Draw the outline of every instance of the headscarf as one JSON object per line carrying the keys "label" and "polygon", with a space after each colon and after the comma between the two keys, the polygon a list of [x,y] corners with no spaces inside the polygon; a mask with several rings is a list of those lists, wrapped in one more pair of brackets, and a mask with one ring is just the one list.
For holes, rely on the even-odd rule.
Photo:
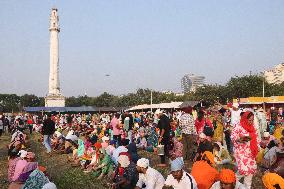
{"label": "headscarf", "polygon": [[199,134],[199,138],[204,139],[206,138],[206,136],[203,132]]}
{"label": "headscarf", "polygon": [[121,152],[120,151],[119,156],[121,155],[125,155],[128,156],[128,157],[131,161],[131,157],[129,153],[127,152]]}
{"label": "headscarf", "polygon": [[212,165],[215,165],[214,157],[213,153],[209,151],[205,151],[202,155],[202,159],[205,155],[206,156],[208,160],[209,160]]}
{"label": "headscarf", "polygon": [[281,187],[279,188],[284,188],[284,179],[282,177],[275,173],[266,173],[262,178],[263,183],[267,189],[275,189],[274,185],[278,184]]}
{"label": "headscarf", "polygon": [[19,152],[19,156],[23,159],[27,157],[28,152],[24,150],[20,150]]}
{"label": "headscarf", "polygon": [[32,152],[27,152],[26,158],[29,159],[34,159],[35,158],[35,154]]}
{"label": "headscarf", "polygon": [[219,174],[220,181],[228,184],[231,183],[235,183],[236,181],[236,176],[234,172],[232,170],[228,169],[222,169]]}
{"label": "headscarf", "polygon": [[258,152],[257,139],[256,131],[253,124],[249,124],[247,116],[251,113],[250,111],[246,111],[241,117],[240,124],[248,133],[249,131],[250,138],[251,136],[250,147],[251,151],[254,158],[256,158]]}
{"label": "headscarf", "polygon": [[120,155],[118,158],[118,163],[120,163],[121,167],[125,168],[129,166],[130,162],[130,158],[126,155]]}

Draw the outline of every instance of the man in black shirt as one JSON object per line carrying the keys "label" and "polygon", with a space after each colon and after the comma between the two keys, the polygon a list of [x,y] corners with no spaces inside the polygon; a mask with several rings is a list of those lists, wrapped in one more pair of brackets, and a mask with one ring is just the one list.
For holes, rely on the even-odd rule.
{"label": "man in black shirt", "polygon": [[47,153],[50,153],[51,151],[51,138],[55,131],[55,122],[51,119],[51,115],[49,113],[48,116],[46,120],[44,120],[42,129],[42,133],[44,136],[44,144],[47,150]]}
{"label": "man in black shirt", "polygon": [[169,152],[170,136],[170,121],[168,117],[164,114],[162,113],[164,112],[158,109],[155,113],[157,115],[159,119],[158,126],[157,126],[159,129],[160,130],[159,143],[160,144],[164,145],[164,155],[162,155],[160,156],[161,160],[161,164],[158,165],[161,166],[166,166],[166,156],[169,156]]}

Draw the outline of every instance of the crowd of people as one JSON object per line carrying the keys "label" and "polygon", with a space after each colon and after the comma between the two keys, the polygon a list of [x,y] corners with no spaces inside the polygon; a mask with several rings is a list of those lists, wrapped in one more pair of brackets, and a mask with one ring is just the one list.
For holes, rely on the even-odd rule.
{"label": "crowd of people", "polygon": [[[114,189],[160,189],[164,188],[185,189],[252,189],[252,181],[255,174],[259,171],[263,173],[262,182],[267,189],[284,189],[284,114],[281,108],[277,109],[270,109],[265,111],[261,108],[252,108],[240,109],[229,104],[220,108],[199,108],[185,107],[180,110],[170,111],[165,111],[158,109],[154,112],[142,112],[136,113],[130,112],[116,113],[84,114],[86,113],[70,114],[51,113],[45,114],[25,114],[12,117],[1,116],[0,127],[12,133],[11,142],[8,147],[9,163],[9,181],[12,187],[19,186],[23,188],[30,188],[31,184],[38,184],[38,188],[56,188],[55,184],[50,182],[44,168],[37,163],[33,152],[27,151],[29,143],[29,137],[34,132],[40,133],[41,137],[39,141],[45,146],[47,157],[56,154],[68,154],[68,160],[73,167],[81,167],[83,172],[87,174],[93,173],[99,180],[104,178],[110,181],[109,186]],[[159,156],[161,162],[157,166],[171,169],[165,178],[158,170],[154,168],[152,156]]]}

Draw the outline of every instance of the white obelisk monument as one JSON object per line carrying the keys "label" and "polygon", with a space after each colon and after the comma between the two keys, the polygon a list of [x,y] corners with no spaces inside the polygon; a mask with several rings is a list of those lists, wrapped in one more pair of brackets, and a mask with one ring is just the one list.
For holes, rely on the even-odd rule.
{"label": "white obelisk monument", "polygon": [[48,94],[45,99],[45,106],[48,107],[64,107],[65,105],[65,98],[60,92],[59,70],[59,45],[58,34],[60,31],[59,24],[59,20],[57,10],[56,8],[52,8],[51,14],[50,17],[50,25],[49,29],[50,33],[50,64],[49,85],[49,89]]}

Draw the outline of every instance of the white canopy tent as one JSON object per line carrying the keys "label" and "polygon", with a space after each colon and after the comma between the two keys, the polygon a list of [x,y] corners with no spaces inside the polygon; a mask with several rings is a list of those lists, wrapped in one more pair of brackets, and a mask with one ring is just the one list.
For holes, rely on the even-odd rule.
{"label": "white canopy tent", "polygon": [[173,102],[169,103],[151,104],[153,105],[149,104],[138,105],[133,107],[132,107],[126,110],[129,111],[141,110],[152,109],[176,109],[180,108],[180,105],[184,102]]}

